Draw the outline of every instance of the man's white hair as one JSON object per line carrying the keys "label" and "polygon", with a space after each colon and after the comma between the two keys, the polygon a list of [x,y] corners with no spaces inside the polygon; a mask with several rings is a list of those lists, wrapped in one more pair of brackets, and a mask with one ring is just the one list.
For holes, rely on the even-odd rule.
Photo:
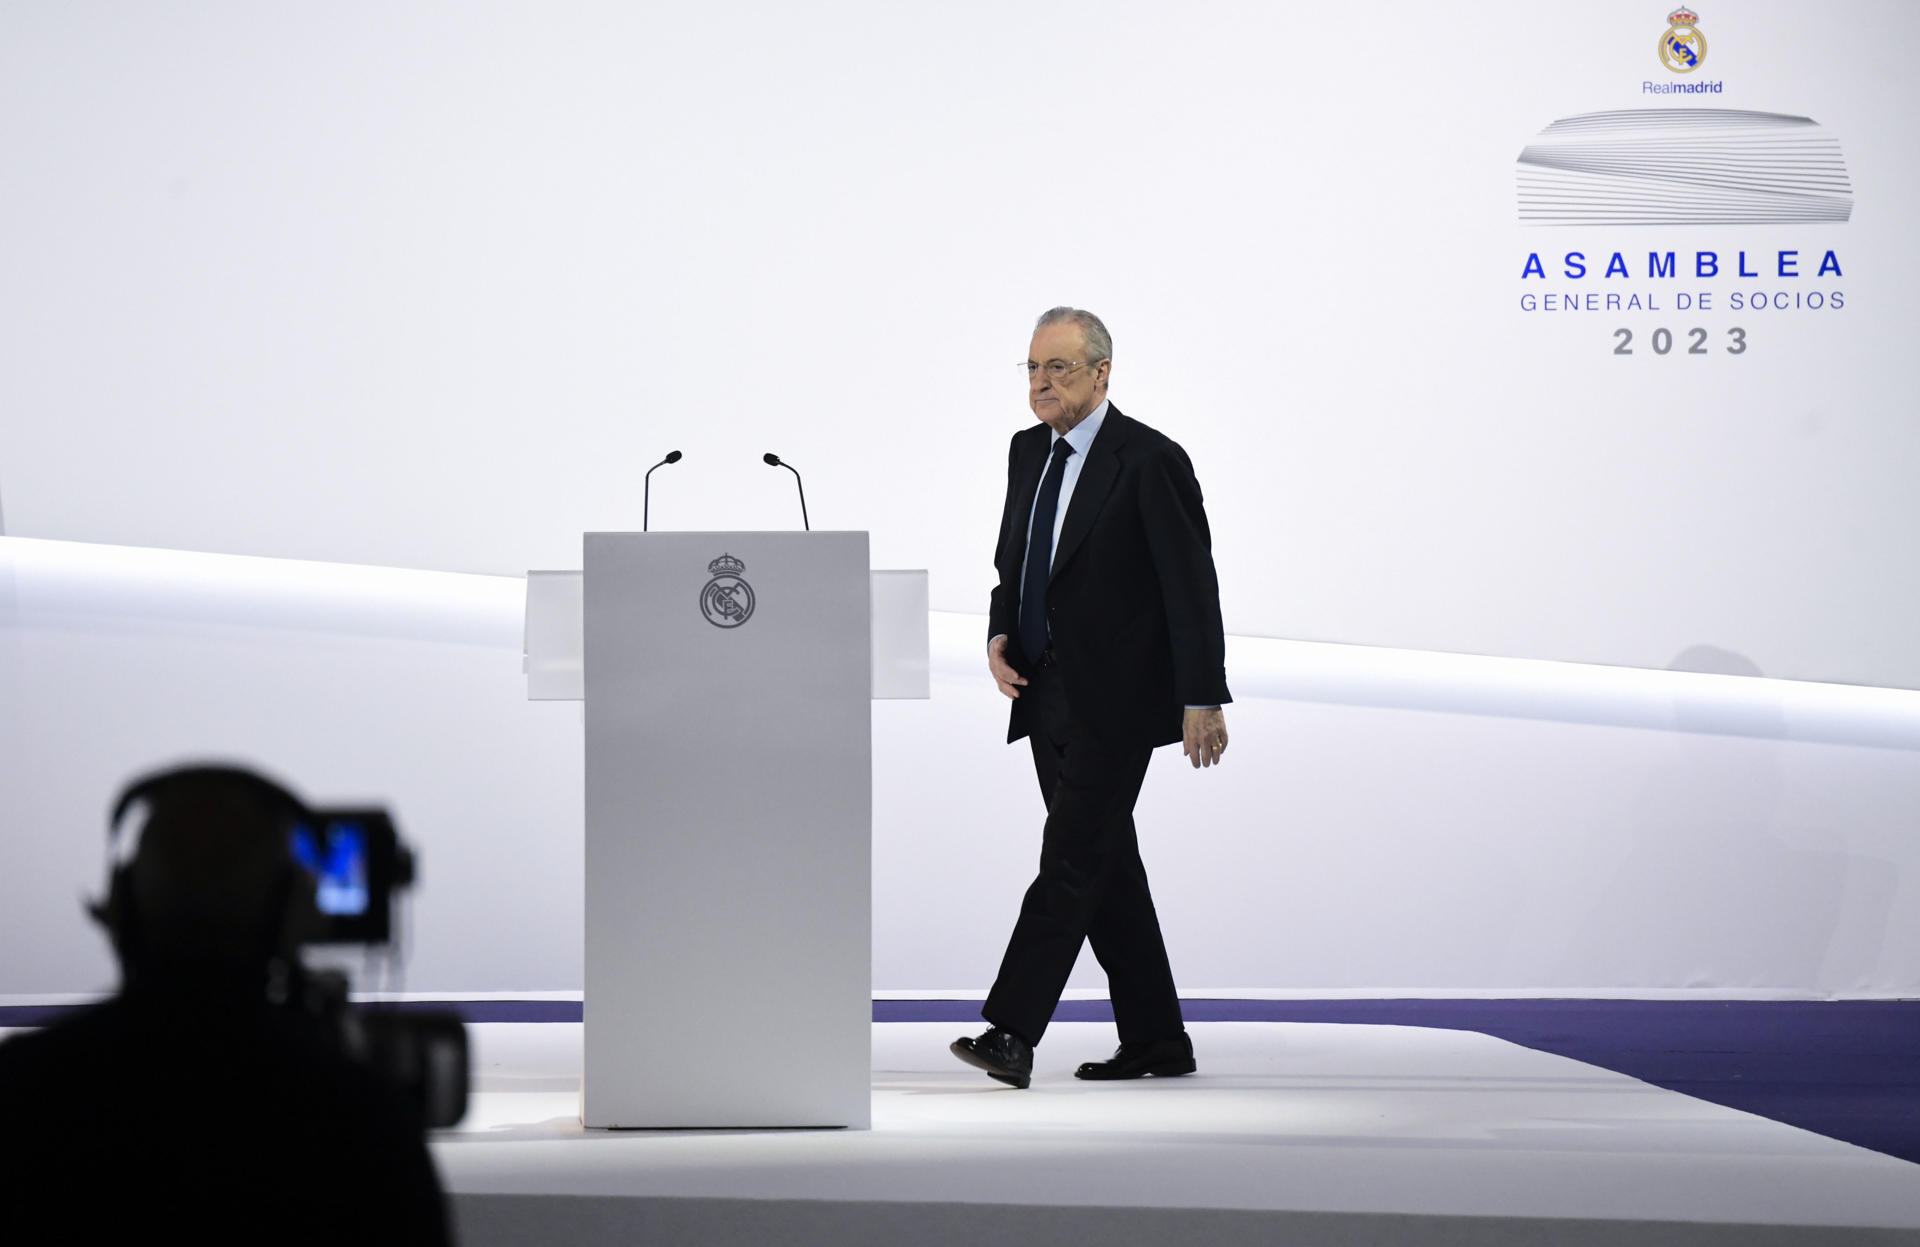
{"label": "man's white hair", "polygon": [[1060,305],[1041,314],[1035,326],[1036,331],[1050,325],[1065,323],[1076,324],[1082,331],[1086,344],[1088,358],[1085,362],[1091,365],[1112,358],[1112,342],[1110,334],[1101,319],[1089,311]]}

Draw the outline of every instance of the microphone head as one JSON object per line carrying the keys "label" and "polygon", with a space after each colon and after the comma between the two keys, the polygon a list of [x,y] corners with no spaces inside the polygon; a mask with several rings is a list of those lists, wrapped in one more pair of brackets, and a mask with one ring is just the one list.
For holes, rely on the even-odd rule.
{"label": "microphone head", "polygon": [[776,454],[769,452],[763,456],[763,461],[770,466],[782,466],[782,461]]}
{"label": "microphone head", "polygon": [[664,462],[668,464],[673,464],[678,462],[682,457],[682,453],[678,450],[673,450],[666,455]]}

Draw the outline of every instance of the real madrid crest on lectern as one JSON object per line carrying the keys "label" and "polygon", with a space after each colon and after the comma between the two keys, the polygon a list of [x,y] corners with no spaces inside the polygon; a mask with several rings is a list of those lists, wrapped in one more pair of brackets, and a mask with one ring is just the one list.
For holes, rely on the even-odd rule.
{"label": "real madrid crest on lectern", "polygon": [[1662,61],[1669,70],[1678,73],[1689,73],[1698,67],[1706,55],[1705,37],[1697,30],[1698,15],[1683,6],[1668,15],[1669,27],[1661,38],[1659,49]]}
{"label": "real madrid crest on lectern", "polygon": [[718,627],[733,628],[744,624],[753,614],[755,603],[754,591],[741,575],[745,569],[745,563],[725,552],[707,565],[712,576],[700,594],[700,608],[708,622]]}

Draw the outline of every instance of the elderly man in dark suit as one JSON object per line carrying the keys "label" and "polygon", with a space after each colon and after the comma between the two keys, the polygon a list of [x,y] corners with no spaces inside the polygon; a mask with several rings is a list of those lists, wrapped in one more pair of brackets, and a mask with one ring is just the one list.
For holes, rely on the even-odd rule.
{"label": "elderly man in dark suit", "polygon": [[1137,842],[1132,813],[1154,747],[1180,740],[1194,768],[1217,764],[1226,748],[1224,638],[1202,495],[1188,457],[1177,444],[1107,402],[1112,340],[1101,320],[1087,312],[1062,306],[1039,318],[1026,364],[1030,406],[1041,422],[1011,439],[1007,492],[995,560],[1000,579],[992,597],[987,664],[1002,693],[1012,700],[1009,742],[1028,737],[1047,812],[1039,873],[1029,888],[983,1014],[992,1029],[951,1045],[959,1058],[1018,1088],[1030,1083],[1034,1046],[1040,1042],[1085,939],[1107,974],[1120,1045],[1112,1059],[1080,1065],[1076,1077],[1102,1080],[1185,1074],[1196,1067]]}

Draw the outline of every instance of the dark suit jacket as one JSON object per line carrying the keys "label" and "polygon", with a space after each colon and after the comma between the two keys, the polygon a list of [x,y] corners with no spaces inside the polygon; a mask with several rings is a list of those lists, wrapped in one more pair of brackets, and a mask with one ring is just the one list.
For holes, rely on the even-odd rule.
{"label": "dark suit jacket", "polygon": [[[1075,717],[1093,733],[1122,744],[1158,745],[1181,740],[1184,706],[1225,704],[1231,700],[1224,676],[1224,638],[1207,521],[1191,462],[1178,444],[1111,405],[1076,482],[1054,558],[1047,597],[1051,642]],[[1051,448],[1051,430],[1038,423],[1012,437],[1008,486],[995,561],[1000,580],[992,593],[989,636],[1007,634],[1009,662],[1030,676],[1034,657],[1021,653],[1018,618],[1028,519]],[[1031,730],[1024,700],[1013,700],[1008,740],[1018,740]]]}

